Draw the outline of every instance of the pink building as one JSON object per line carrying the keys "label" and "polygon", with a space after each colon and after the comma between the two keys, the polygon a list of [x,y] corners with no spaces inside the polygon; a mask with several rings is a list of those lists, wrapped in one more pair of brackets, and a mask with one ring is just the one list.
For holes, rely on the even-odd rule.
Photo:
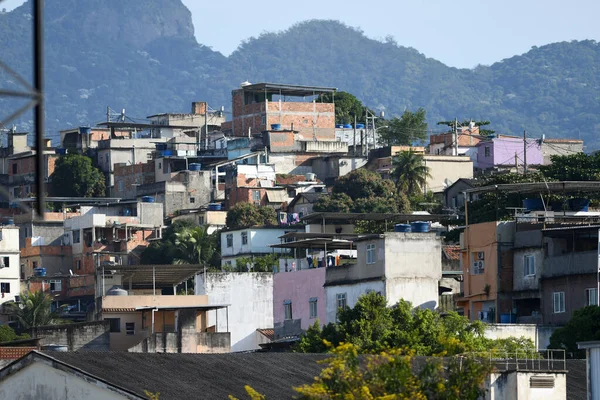
{"label": "pink building", "polygon": [[485,141],[482,141],[477,144],[477,158],[474,165],[477,168],[484,170],[494,168],[511,168],[517,165],[520,169],[524,163],[524,155],[526,150],[527,165],[543,165],[543,160],[540,140],[536,139],[527,139],[526,146],[524,146],[523,138],[502,136]]}
{"label": "pink building", "polygon": [[276,337],[281,337],[297,333],[299,329],[305,330],[318,319],[322,325],[326,324],[326,302],[325,285],[326,268],[314,268],[287,272],[275,273],[273,279],[273,312],[275,332]]}

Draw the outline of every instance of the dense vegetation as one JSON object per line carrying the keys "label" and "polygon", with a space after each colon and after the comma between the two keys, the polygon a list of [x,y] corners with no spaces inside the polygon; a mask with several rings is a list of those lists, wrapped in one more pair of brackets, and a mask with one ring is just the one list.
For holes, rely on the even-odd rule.
{"label": "dense vegetation", "polygon": [[566,350],[568,357],[579,358],[586,358],[585,350],[579,350],[577,343],[580,342],[600,340],[600,307],[596,306],[588,306],[575,311],[570,321],[563,327],[556,329],[550,338],[549,348]]}
{"label": "dense vegetation", "polygon": [[[595,41],[563,42],[532,49],[527,53],[472,70],[451,68],[389,38],[383,41],[369,39],[359,30],[335,21],[310,21],[297,24],[284,32],[268,33],[244,41],[231,56],[227,57],[195,42],[189,12],[179,0],[131,0],[126,2],[81,0],[47,0],[47,64],[48,133],[55,136],[60,129],[103,121],[107,105],[118,110],[125,107],[128,116],[141,117],[157,112],[180,112],[188,110],[190,101],[207,100],[211,106],[230,108],[230,91],[245,80],[335,86],[354,95],[375,111],[386,110],[386,118],[399,117],[406,110],[426,109],[430,127],[439,121],[471,119],[492,121],[495,130],[500,133],[516,133],[526,129],[531,137],[548,136],[582,137],[590,149],[600,147],[600,96],[600,47]],[[0,14],[0,52],[2,59],[27,77],[31,76],[30,5],[26,5],[6,14]],[[0,87],[15,88],[14,79],[0,73]],[[30,128],[30,118],[21,119],[21,129]],[[3,98],[0,109],[12,108]]]}
{"label": "dense vegetation", "polygon": [[296,351],[312,353],[329,351],[328,342],[336,346],[342,343],[351,343],[361,353],[377,354],[390,348],[400,349],[405,348],[411,349],[415,355],[424,356],[455,355],[466,353],[472,353],[496,351],[500,354],[518,351],[529,353],[535,352],[535,346],[531,340],[523,338],[514,338],[493,340],[483,337],[485,326],[481,321],[470,321],[454,312],[450,312],[444,315],[432,310],[418,308],[414,309],[410,303],[402,300],[393,307],[387,307],[385,298],[377,293],[372,292],[361,296],[354,307],[338,310],[338,322],[329,324],[321,328],[318,321],[306,331],[297,345]]}

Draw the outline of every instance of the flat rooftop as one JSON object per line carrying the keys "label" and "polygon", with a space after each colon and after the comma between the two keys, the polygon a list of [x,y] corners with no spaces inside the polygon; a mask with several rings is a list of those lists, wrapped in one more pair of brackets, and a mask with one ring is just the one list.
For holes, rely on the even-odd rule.
{"label": "flat rooftop", "polygon": [[240,87],[242,91],[249,92],[258,92],[270,94],[274,94],[294,96],[310,96],[329,93],[333,93],[338,89],[331,87],[307,86],[299,85],[294,85],[271,83],[258,83]]}

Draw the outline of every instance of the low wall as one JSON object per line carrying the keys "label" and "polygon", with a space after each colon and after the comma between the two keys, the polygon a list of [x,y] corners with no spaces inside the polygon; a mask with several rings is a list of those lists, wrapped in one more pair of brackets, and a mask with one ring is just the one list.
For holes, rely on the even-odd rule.
{"label": "low wall", "polygon": [[555,326],[549,326],[530,324],[486,324],[485,337],[492,339],[505,339],[511,337],[523,337],[531,339],[534,343],[537,351],[547,349],[552,333],[558,328]]}
{"label": "low wall", "polygon": [[69,351],[85,350],[102,351],[109,351],[110,341],[110,321],[98,321],[96,322],[91,322],[57,325],[33,328],[26,332],[32,337],[39,337],[41,346],[53,344],[67,346]]}
{"label": "low wall", "polygon": [[182,334],[175,332],[166,332],[162,333],[156,333],[150,335],[135,346],[131,347],[127,352],[144,353],[229,353],[231,349],[230,333],[198,332],[194,332]]}

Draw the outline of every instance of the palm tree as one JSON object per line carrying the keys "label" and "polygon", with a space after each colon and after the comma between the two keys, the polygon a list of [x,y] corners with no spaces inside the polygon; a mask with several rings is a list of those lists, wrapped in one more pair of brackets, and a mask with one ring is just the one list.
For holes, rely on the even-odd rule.
{"label": "palm tree", "polygon": [[42,291],[32,292],[28,291],[20,295],[21,299],[20,303],[8,303],[4,305],[8,310],[17,320],[21,329],[24,330],[40,326],[53,325],[62,323],[59,317],[58,311],[52,311],[53,298],[48,294]]}
{"label": "palm tree", "polygon": [[175,234],[175,244],[177,248],[178,256],[175,260],[175,264],[199,264],[204,265],[210,261],[216,249],[216,243],[215,236],[207,233],[208,226],[198,226],[196,227],[187,227]]}
{"label": "palm tree", "polygon": [[422,190],[425,186],[428,178],[430,178],[429,168],[425,165],[423,155],[418,154],[411,150],[400,152],[392,161],[393,166],[392,177],[396,184],[398,191],[403,191],[410,197],[422,193]]}

